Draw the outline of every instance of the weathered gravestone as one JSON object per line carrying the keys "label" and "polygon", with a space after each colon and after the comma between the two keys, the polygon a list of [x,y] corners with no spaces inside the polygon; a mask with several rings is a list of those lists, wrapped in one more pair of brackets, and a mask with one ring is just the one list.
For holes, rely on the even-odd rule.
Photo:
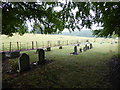
{"label": "weathered gravestone", "polygon": [[73,54],[77,55],[78,54],[77,51],[77,46],[74,46],[74,50]]}
{"label": "weathered gravestone", "polygon": [[62,49],[62,46],[60,46],[59,49]]}
{"label": "weathered gravestone", "polygon": [[45,62],[45,51],[42,49],[41,48],[38,52],[38,57],[39,59],[38,64],[41,64]]}
{"label": "weathered gravestone", "polygon": [[23,53],[20,57],[18,61],[19,71],[20,72],[25,71],[30,69],[30,63],[29,56],[25,53]]}
{"label": "weathered gravestone", "polygon": [[82,49],[80,47],[79,51],[82,52]]}
{"label": "weathered gravestone", "polygon": [[90,49],[88,45],[87,48],[88,49]]}
{"label": "weathered gravestone", "polygon": [[91,42],[90,45],[90,49],[94,47],[93,46]]}
{"label": "weathered gravestone", "polygon": [[89,42],[89,40],[86,40],[86,42]]}
{"label": "weathered gravestone", "polygon": [[3,60],[7,59],[6,58],[5,52],[0,52],[0,58]]}
{"label": "weathered gravestone", "polygon": [[88,49],[88,47],[86,43],[85,47],[87,51]]}
{"label": "weathered gravestone", "polygon": [[83,47],[83,51],[86,51],[86,47]]}
{"label": "weathered gravestone", "polygon": [[80,46],[79,42],[77,45],[78,46]]}
{"label": "weathered gravestone", "polygon": [[51,51],[51,47],[47,47],[47,51]]}
{"label": "weathered gravestone", "polygon": [[6,57],[11,58],[15,58],[20,56],[20,52],[7,52],[6,55]]}

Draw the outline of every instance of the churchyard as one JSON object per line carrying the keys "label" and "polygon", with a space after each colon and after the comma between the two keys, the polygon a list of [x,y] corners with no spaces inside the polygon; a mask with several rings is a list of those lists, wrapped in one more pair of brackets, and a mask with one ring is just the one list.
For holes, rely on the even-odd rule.
{"label": "churchyard", "polygon": [[[38,35],[34,35],[30,34],[32,35],[19,36],[15,36],[8,38],[5,36],[3,36],[4,50],[1,47],[1,51],[5,52],[7,56],[7,58],[3,59],[2,62],[3,70],[2,75],[3,87],[14,88],[51,88],[49,87],[57,88],[108,88],[112,87],[112,86],[109,80],[110,77],[109,73],[110,71],[109,67],[109,63],[112,57],[117,57],[118,53],[118,44],[117,40],[100,38],[94,38],[76,37],[68,36],[44,35],[40,35],[38,39]],[[8,54],[9,49],[11,52],[17,50],[17,44],[19,47],[21,46],[16,43],[20,42],[24,44],[21,49],[19,49],[19,53],[15,53],[15,57],[10,57],[9,55],[13,53]],[[88,40],[90,42],[85,42]],[[8,43],[8,46],[5,44]],[[26,45],[30,45],[31,46],[26,46]],[[18,37],[22,37],[21,39]],[[37,44],[35,43],[37,40]],[[52,42],[51,44],[48,42]],[[10,44],[10,42],[12,43],[14,44]],[[44,46],[43,44],[44,41]]]}

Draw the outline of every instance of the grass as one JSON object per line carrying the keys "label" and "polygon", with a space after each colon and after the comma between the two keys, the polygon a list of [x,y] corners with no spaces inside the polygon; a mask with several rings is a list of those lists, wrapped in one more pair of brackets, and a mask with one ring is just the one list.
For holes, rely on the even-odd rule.
{"label": "grass", "polygon": [[[79,54],[80,55],[70,55],[71,52],[73,52],[73,46],[64,46],[63,49],[58,49],[58,47],[54,48],[52,48],[52,51],[48,52],[46,52],[46,60],[54,60],[53,62],[44,66],[39,66],[36,68],[22,74],[15,78],[10,76],[10,75],[3,73],[3,82],[7,82],[11,88],[21,88],[19,87],[27,88],[51,88],[49,87],[56,88],[110,88],[111,86],[111,84],[108,79],[109,75],[109,70],[108,63],[112,57],[112,56],[117,55],[118,55],[118,44],[114,44],[106,43],[101,44],[96,42],[97,43],[93,43],[93,46],[94,48],[87,51]],[[32,51],[24,51],[20,53],[27,53],[30,57],[30,61],[33,62],[38,60],[37,54],[35,54],[35,50],[30,50]],[[17,58],[12,60],[16,60],[17,62]]]}
{"label": "grass", "polygon": [[[104,40],[106,42],[110,42],[113,40],[108,38],[107,39],[101,38],[96,38],[98,39],[94,38],[80,37],[75,36],[71,36],[57,35],[46,35],[42,34],[44,35],[38,34],[24,34],[23,36],[17,35],[19,34],[14,34],[14,36],[10,37],[9,37],[5,35],[0,35],[0,41],[1,39],[0,43],[1,43],[0,51],[3,50],[4,47],[4,50],[10,50],[10,43],[11,41],[12,49],[13,50],[17,50],[17,42],[19,42],[19,48],[21,44],[21,49],[33,48],[32,47],[32,41],[34,42],[34,46],[36,49],[36,40],[37,42],[38,47],[43,47],[43,43],[45,47],[46,45],[47,47],[47,41],[50,41],[52,44],[52,46],[59,43],[56,41],[60,40],[61,41],[61,45],[62,44],[66,44],[68,39],[69,42],[67,43],[72,43],[70,42],[74,43],[78,40],[82,42],[82,43],[86,41],[88,38],[90,42],[93,42],[95,40],[98,42],[102,42]],[[63,42],[64,40],[64,43]]]}

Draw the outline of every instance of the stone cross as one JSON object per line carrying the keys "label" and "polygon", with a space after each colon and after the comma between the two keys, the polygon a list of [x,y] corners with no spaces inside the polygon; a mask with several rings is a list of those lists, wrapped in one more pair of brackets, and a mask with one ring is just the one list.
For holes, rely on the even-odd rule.
{"label": "stone cross", "polygon": [[20,57],[18,61],[19,71],[20,72],[25,71],[30,69],[30,63],[29,56],[25,53],[23,53]]}
{"label": "stone cross", "polygon": [[38,60],[39,58],[38,64],[44,63],[45,61],[45,51],[43,49],[39,49],[38,54]]}

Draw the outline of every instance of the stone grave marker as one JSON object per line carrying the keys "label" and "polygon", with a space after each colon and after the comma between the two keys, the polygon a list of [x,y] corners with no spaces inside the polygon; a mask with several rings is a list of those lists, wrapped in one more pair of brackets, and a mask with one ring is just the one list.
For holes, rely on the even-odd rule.
{"label": "stone grave marker", "polygon": [[80,47],[79,51],[82,52],[82,49]]}
{"label": "stone grave marker", "polygon": [[94,47],[93,46],[91,42],[90,45],[90,49]]}
{"label": "stone grave marker", "polygon": [[77,46],[74,46],[74,50],[73,54],[77,55],[78,54],[77,51]]}
{"label": "stone grave marker", "polygon": [[79,42],[77,45],[78,46],[80,46]]}
{"label": "stone grave marker", "polygon": [[25,71],[30,69],[30,63],[29,56],[25,53],[23,53],[20,57],[18,61],[19,71],[20,72]]}
{"label": "stone grave marker", "polygon": [[51,51],[51,47],[47,47],[47,51]]}
{"label": "stone grave marker", "polygon": [[38,60],[39,58],[38,64],[41,64],[45,62],[45,51],[43,49],[39,49],[38,54]]}
{"label": "stone grave marker", "polygon": [[88,47],[86,43],[85,47],[87,51],[88,49]]}
{"label": "stone grave marker", "polygon": [[86,47],[83,47],[83,51],[86,51]]}
{"label": "stone grave marker", "polygon": [[60,46],[59,49],[62,49],[62,46]]}

